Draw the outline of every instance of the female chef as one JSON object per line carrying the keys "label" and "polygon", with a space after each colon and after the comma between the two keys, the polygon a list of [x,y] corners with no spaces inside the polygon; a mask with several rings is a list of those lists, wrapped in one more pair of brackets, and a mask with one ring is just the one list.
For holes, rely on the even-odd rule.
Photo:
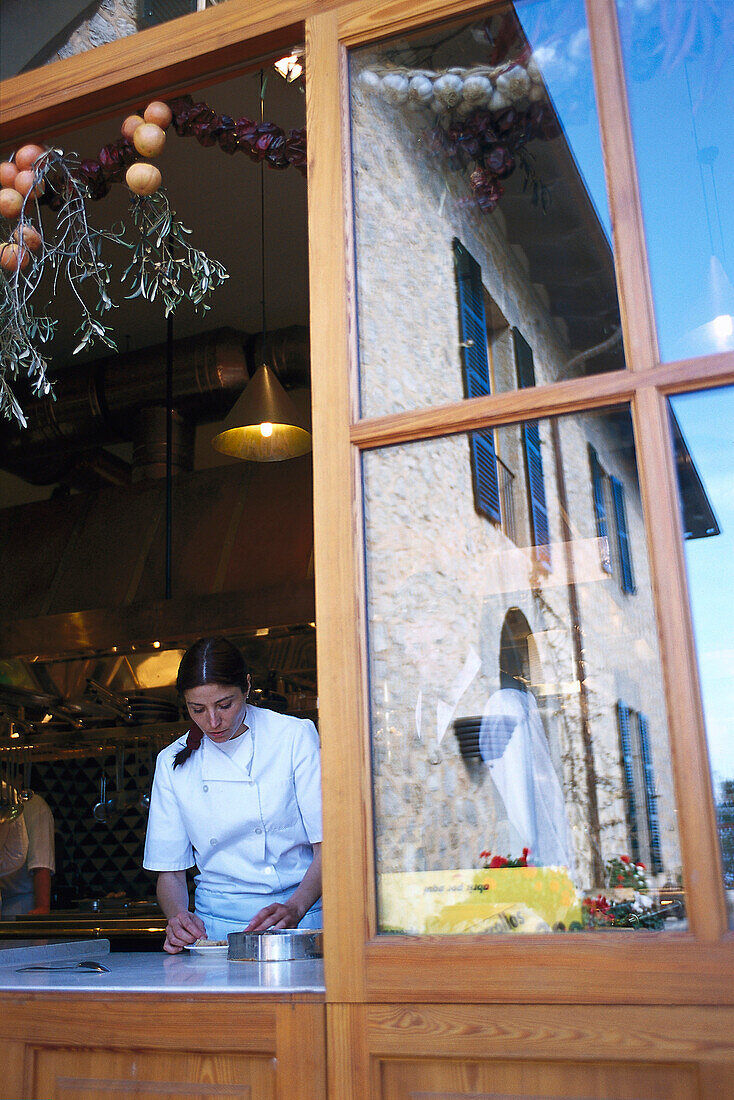
{"label": "female chef", "polygon": [[[222,940],[231,931],[321,927],[321,813],[319,741],[314,723],[248,705],[251,678],[239,649],[223,637],[199,639],[183,656],[176,681],[192,722],[189,733],[159,753],[152,789],[143,867],[158,872],[157,898],[168,920],[164,949],[173,954],[200,938]],[[196,864],[195,911],[190,913],[186,871]]]}

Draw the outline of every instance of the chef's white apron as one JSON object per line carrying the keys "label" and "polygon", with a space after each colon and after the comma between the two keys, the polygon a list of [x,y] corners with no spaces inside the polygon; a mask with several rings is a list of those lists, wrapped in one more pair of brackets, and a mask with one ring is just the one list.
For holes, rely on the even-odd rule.
{"label": "chef's white apron", "polygon": [[[254,916],[263,908],[274,903],[285,903],[293,893],[295,888],[278,893],[250,895],[218,893],[197,887],[195,899],[195,912],[205,924],[207,938],[215,940],[225,939],[229,933],[243,931]],[[297,927],[305,929],[319,929],[323,928],[322,903],[320,898],[305,915]]]}

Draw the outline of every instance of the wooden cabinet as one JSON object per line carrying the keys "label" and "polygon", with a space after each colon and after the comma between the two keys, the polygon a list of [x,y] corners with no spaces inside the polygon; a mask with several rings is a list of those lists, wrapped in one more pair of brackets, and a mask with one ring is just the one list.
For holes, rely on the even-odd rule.
{"label": "wooden cabinet", "polygon": [[42,1097],[46,1100],[114,1100],[135,1096],[136,1100],[294,1100],[318,1100],[326,1095],[324,1006],[318,998],[268,998],[163,998],[153,995],[100,998],[92,994],[62,998],[40,995],[5,994],[0,1000],[0,1039],[5,1060],[0,1079],[1,1100]]}
{"label": "wooden cabinet", "polygon": [[717,1100],[734,1094],[734,1008],[712,1008],[551,1005],[376,1004],[367,1006],[329,1006],[327,1010],[329,1051],[329,1096],[344,1100],[527,1100]]}

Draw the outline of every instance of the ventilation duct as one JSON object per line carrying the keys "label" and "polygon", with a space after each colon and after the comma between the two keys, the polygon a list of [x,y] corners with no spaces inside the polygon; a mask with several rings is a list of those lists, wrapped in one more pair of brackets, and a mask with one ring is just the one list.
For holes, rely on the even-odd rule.
{"label": "ventilation duct", "polygon": [[[0,429],[0,467],[34,485],[48,485],[61,482],[84,492],[108,484],[125,484],[144,476],[159,476],[161,460],[165,465],[165,403],[166,345],[161,345],[112,356],[60,372],[56,387],[57,400],[46,399],[32,404],[28,428],[20,431],[7,426]],[[257,365],[261,338],[225,328],[173,342],[174,452],[178,470],[192,469],[193,437],[196,425],[224,418]],[[286,389],[309,385],[308,329],[299,325],[272,332],[267,341],[274,371]],[[104,448],[133,440],[135,451],[135,474],[129,465]]]}

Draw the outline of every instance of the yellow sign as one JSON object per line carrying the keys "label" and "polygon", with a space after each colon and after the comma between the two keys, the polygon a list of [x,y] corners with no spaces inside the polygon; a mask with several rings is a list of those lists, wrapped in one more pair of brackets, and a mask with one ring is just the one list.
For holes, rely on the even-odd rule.
{"label": "yellow sign", "polygon": [[559,867],[520,867],[492,870],[460,869],[441,871],[385,873],[378,880],[380,931],[416,934],[505,933],[536,933],[553,931],[562,925],[566,929],[575,924],[581,925],[581,901],[567,870]]}

